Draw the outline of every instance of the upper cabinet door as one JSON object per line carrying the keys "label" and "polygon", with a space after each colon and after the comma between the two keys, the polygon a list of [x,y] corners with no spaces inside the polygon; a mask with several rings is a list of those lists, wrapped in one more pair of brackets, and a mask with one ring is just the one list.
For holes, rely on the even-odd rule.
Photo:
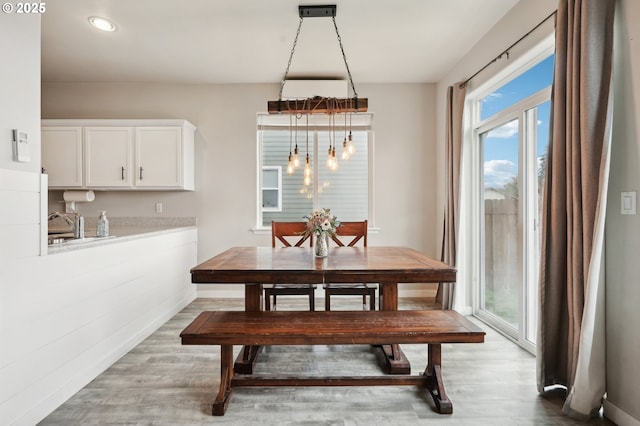
{"label": "upper cabinet door", "polygon": [[132,176],[132,151],[133,131],[131,127],[85,127],[85,153],[86,183],[87,187],[100,188],[107,188],[130,187],[133,181]]}
{"label": "upper cabinet door", "polygon": [[84,184],[83,179],[83,150],[82,127],[43,127],[41,130],[42,167],[48,176],[49,186],[53,188],[82,188]]}
{"label": "upper cabinet door", "polygon": [[135,174],[135,187],[140,188],[158,189],[167,188],[179,188],[183,186],[183,161],[182,156],[183,148],[182,127],[167,126],[165,127],[136,127],[135,154],[136,161]]}
{"label": "upper cabinet door", "polygon": [[113,120],[107,119],[85,120],[42,120],[42,164],[49,176],[50,188],[80,188],[110,190],[147,190],[190,191],[195,190],[195,126],[185,120]]}

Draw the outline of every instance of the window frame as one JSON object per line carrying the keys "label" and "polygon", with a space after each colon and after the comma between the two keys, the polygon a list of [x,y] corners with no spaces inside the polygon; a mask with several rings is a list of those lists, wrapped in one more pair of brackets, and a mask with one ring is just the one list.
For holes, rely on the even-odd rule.
{"label": "window frame", "polygon": [[[473,314],[512,339],[527,351],[535,354],[535,344],[525,338],[526,324],[525,317],[530,314],[530,304],[520,307],[519,314],[521,316],[519,330],[515,335],[484,312],[480,312],[483,270],[483,253],[484,229],[479,222],[483,219],[483,201],[480,195],[482,191],[477,189],[484,183],[473,180],[482,175],[482,144],[481,135],[488,130],[514,119],[518,119],[519,147],[519,169],[528,174],[535,166],[530,150],[532,146],[522,146],[520,139],[528,137],[529,128],[535,118],[527,115],[532,105],[538,106],[551,98],[551,86],[547,87],[482,120],[480,116],[480,103],[484,98],[554,54],[554,35],[552,34],[521,57],[489,79],[468,92],[465,103],[465,108],[468,113],[465,123],[464,151],[468,153],[463,161],[463,204],[469,213],[463,225],[465,233],[470,233],[460,257],[463,262],[458,268],[465,271],[460,275],[463,280],[468,280],[470,294],[465,296],[471,303]],[[532,193],[531,188],[523,188],[523,182],[519,182],[519,191],[522,195],[519,208],[527,210],[532,208],[531,199]],[[531,234],[539,224],[528,221],[519,232],[525,236]],[[524,264],[521,274],[528,276],[534,272],[530,268],[531,264]],[[520,303],[524,303],[523,288],[519,297]],[[526,164],[522,158],[523,154],[527,156]],[[528,246],[523,249],[528,252],[532,248]]]}
{"label": "window frame", "polygon": [[[369,112],[362,112],[352,114],[353,121],[351,127],[353,131],[366,131],[367,145],[367,206],[369,230],[376,231],[375,224],[375,197],[374,185],[375,179],[374,156],[374,114]],[[270,227],[262,224],[262,213],[267,211],[262,209],[262,167],[269,167],[263,165],[261,131],[276,128],[273,124],[261,124],[261,119],[275,115],[264,113],[257,113],[257,121],[256,136],[257,180],[256,191],[256,214],[255,225],[251,230],[256,234],[264,234],[272,232]],[[329,127],[323,123],[328,120],[324,114],[319,125],[317,116],[311,115],[315,122],[309,124],[309,132],[310,138],[315,138],[312,143],[312,151],[310,155],[312,159],[312,168],[314,177],[318,176],[319,167],[323,167],[324,161],[313,161],[317,158],[323,158],[324,148],[317,145],[317,132],[324,130]],[[318,186],[315,177],[311,186],[313,193],[313,210],[322,207],[318,205]],[[298,124],[298,132],[306,132],[306,124],[303,117]],[[336,121],[336,133],[341,135],[344,128],[343,124]],[[305,146],[299,145],[302,163],[304,162]],[[341,152],[341,139],[336,141],[336,150]],[[287,158],[283,158],[282,167],[286,165]],[[340,153],[338,153],[339,161],[345,162],[340,159]],[[296,173],[302,173],[301,169]]]}
{"label": "window frame", "polygon": [[[266,212],[282,212],[282,166],[262,166],[262,173],[260,193],[260,199],[261,211]],[[277,187],[268,187],[264,186],[264,171],[273,171],[274,169],[277,173]],[[276,196],[277,204],[275,207],[264,207],[264,190],[269,191],[277,191],[277,198]]]}

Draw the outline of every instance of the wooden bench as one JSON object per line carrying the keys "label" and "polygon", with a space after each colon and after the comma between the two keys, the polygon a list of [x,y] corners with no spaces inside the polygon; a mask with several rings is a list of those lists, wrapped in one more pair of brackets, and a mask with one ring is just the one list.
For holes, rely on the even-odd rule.
{"label": "wooden bench", "polygon": [[[213,415],[224,415],[234,388],[250,386],[349,386],[414,385],[426,388],[433,398],[438,412],[444,414],[452,414],[452,404],[445,393],[441,370],[441,343],[480,343],[484,341],[484,331],[455,311],[434,310],[430,311],[319,311],[312,312],[274,311],[249,312],[235,311],[204,311],[180,334],[183,345],[221,345],[221,376],[219,392],[213,405]],[[278,377],[234,374],[233,359],[233,345],[257,346],[264,345],[325,345],[358,344],[383,345],[413,344],[428,343],[428,357],[426,369],[421,375],[400,375],[317,377]]]}

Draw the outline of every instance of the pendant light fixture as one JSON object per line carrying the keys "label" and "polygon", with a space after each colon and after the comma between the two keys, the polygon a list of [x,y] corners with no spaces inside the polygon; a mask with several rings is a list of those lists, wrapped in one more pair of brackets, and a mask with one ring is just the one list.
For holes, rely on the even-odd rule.
{"label": "pendant light fixture", "polygon": [[329,117],[329,129],[328,133],[329,137],[329,145],[327,159],[327,166],[329,170],[334,171],[338,170],[338,163],[336,155],[335,144],[335,114],[331,114]]}
{"label": "pendant light fixture", "polygon": [[300,166],[300,162],[298,144],[297,145],[298,137],[298,117],[299,116],[295,115],[295,145],[293,159],[293,164],[294,170],[297,170]]}
{"label": "pendant light fixture", "polygon": [[305,165],[303,173],[304,175],[304,186],[310,186],[312,181],[312,173],[309,155],[309,132],[308,117],[308,113],[306,116],[306,156]]}
{"label": "pendant light fixture", "polygon": [[290,144],[289,149],[290,147],[289,154],[287,168],[287,173],[289,174],[293,174],[295,170],[294,161],[292,153],[292,137],[293,133],[292,128],[292,116],[289,116],[289,128]]}
{"label": "pendant light fixture", "polygon": [[[345,114],[345,138],[343,144],[342,158],[346,160],[350,158],[355,151],[353,146],[350,123],[348,139],[346,132],[346,114],[349,114],[349,120],[351,124],[351,113],[366,112],[368,108],[368,99],[358,97],[346,57],[342,41],[335,18],[337,9],[336,5],[302,5],[298,6],[299,14],[299,23],[284,75],[280,85],[279,97],[277,101],[268,101],[267,109],[270,114],[290,114],[296,116],[296,145],[292,154],[291,129],[291,119],[289,128],[290,134],[290,147],[289,160],[286,171],[291,174],[299,167],[297,140],[297,123],[298,115],[305,114],[307,123],[307,151],[304,170],[304,183],[306,187],[311,184],[312,173],[309,156],[309,114],[329,114],[329,147],[327,153],[327,167],[334,171],[338,169],[338,163],[335,144],[335,114]],[[298,99],[282,99],[283,89],[288,77],[289,71],[304,19],[309,17],[331,17],[353,96],[348,98],[322,97],[318,96],[305,99],[300,104]]]}
{"label": "pendant light fixture", "polygon": [[341,158],[344,160],[348,160],[350,157],[348,150],[347,143],[347,114],[344,114],[344,122],[345,120],[344,127],[344,133],[343,148]]}
{"label": "pendant light fixture", "polygon": [[[299,5],[299,23],[295,38],[292,47],[286,69],[280,86],[279,97],[278,101],[268,101],[267,108],[269,113],[305,114],[314,113],[327,113],[366,112],[368,107],[368,98],[359,98],[357,94],[335,18],[337,9],[336,5]],[[339,98],[315,97],[306,99],[301,107],[296,100],[283,100],[282,95],[302,26],[305,17],[331,17],[334,25],[335,31],[353,95],[353,98]]]}
{"label": "pendant light fixture", "polygon": [[352,133],[351,128],[352,130],[351,123],[351,113],[349,113],[349,133],[347,143],[347,149],[349,157],[351,157],[355,152],[355,147],[353,142]]}

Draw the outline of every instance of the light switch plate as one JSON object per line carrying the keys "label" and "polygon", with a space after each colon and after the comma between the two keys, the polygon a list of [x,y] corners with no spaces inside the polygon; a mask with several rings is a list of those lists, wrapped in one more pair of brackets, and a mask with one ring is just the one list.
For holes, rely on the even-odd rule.
{"label": "light switch plate", "polygon": [[635,190],[630,192],[621,192],[621,214],[626,215],[636,215],[636,194]]}
{"label": "light switch plate", "polygon": [[28,132],[17,129],[13,129],[13,145],[14,161],[21,162],[30,162],[30,152],[28,138]]}

